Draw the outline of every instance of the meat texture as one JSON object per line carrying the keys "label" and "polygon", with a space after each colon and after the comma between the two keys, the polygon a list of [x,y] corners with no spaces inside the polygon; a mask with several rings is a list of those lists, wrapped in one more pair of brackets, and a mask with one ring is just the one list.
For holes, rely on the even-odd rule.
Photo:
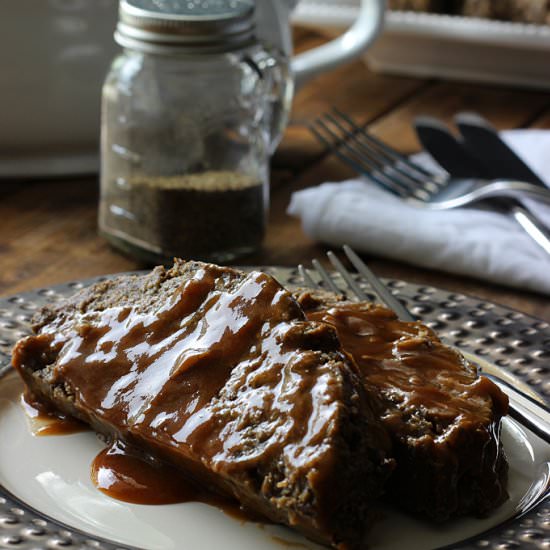
{"label": "meat texture", "polygon": [[444,0],[389,0],[389,5],[390,9],[395,10],[412,11],[433,12],[437,13],[443,10],[445,5]]}
{"label": "meat texture", "polygon": [[508,21],[538,24],[550,24],[550,0],[389,0],[389,8],[395,10],[405,10],[412,11],[485,18]]}
{"label": "meat texture", "polygon": [[325,322],[336,328],[344,350],[351,354],[358,364],[366,390],[380,395],[384,402],[380,415],[392,438],[397,466],[389,481],[387,493],[390,501],[413,512],[437,521],[443,521],[455,516],[468,515],[485,516],[506,499],[507,463],[499,437],[501,417],[507,413],[507,398],[492,382],[478,374],[475,367],[454,349],[443,344],[433,331],[419,322],[409,323],[399,321],[393,312],[383,307],[369,303],[349,303],[330,293],[303,291],[296,294],[309,319]]}
{"label": "meat texture", "polygon": [[550,23],[550,0],[462,0],[461,13],[468,16],[482,17],[509,21],[539,24],[546,24]]}
{"label": "meat texture", "polygon": [[211,490],[237,498],[244,507],[297,529],[314,540],[340,548],[362,548],[365,534],[376,515],[372,503],[379,496],[392,468],[389,437],[372,411],[379,406],[376,396],[364,389],[354,363],[341,352],[335,330],[325,323],[307,320],[295,299],[270,276],[256,272],[250,274],[197,262],[177,261],[171,269],[159,267],[147,276],[126,276],[97,284],[65,301],[45,308],[34,320],[34,335],[20,341],[13,352],[13,363],[34,397],[86,422],[110,438],[118,438],[180,468],[186,474]]}

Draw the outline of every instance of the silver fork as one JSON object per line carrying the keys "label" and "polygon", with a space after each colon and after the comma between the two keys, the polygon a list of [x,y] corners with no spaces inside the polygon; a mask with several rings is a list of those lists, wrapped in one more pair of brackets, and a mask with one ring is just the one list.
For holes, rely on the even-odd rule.
{"label": "silver fork", "polygon": [[516,200],[527,197],[550,203],[550,189],[538,185],[525,182],[498,180],[468,179],[459,179],[438,173],[433,173],[415,163],[369,133],[353,121],[349,116],[335,108],[313,121],[310,127],[315,136],[341,160],[351,166],[356,172],[367,175],[370,179],[384,189],[419,207],[434,210],[446,210],[464,206],[488,199],[506,199],[505,203],[500,202],[537,244],[550,254],[550,230],[535,214]]}
{"label": "silver fork", "polygon": [[[550,409],[543,404],[498,375],[490,373],[476,362],[475,357],[462,353],[477,366],[478,370],[495,383],[508,395],[510,404],[509,411],[511,416],[546,442],[550,444]],[[349,246],[344,245],[343,250],[349,260],[363,279],[382,303],[395,312],[399,319],[406,322],[413,322],[418,321],[410,312],[391,292],[382,281],[378,278]],[[331,291],[340,295],[344,294],[331,275],[315,258],[312,262],[315,271],[319,277],[320,281],[316,282],[308,270],[301,263],[298,267],[299,272],[306,285],[311,288],[323,288],[321,282]],[[360,301],[370,301],[367,294],[332,251],[327,251],[327,257],[353,294]]]}

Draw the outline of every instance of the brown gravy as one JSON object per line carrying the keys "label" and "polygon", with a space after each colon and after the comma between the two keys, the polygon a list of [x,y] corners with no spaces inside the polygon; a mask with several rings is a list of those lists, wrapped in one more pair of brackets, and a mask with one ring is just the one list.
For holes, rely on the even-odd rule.
{"label": "brown gravy", "polygon": [[[349,418],[361,418],[358,406],[350,405],[359,382],[339,367],[342,357],[334,330],[326,324],[308,322],[292,295],[265,273],[253,272],[244,276],[206,263],[184,278],[131,278],[119,285],[108,283],[56,312],[36,335],[20,341],[13,354],[13,364],[32,385],[31,370],[39,359],[47,358],[49,385],[63,385],[71,391],[55,398],[67,411],[75,410],[108,438],[125,440],[178,467],[199,484],[235,497],[273,518],[329,539],[336,524],[330,512],[346,502],[350,492],[332,484],[340,459],[340,418]],[[143,504],[194,501],[213,503],[212,498],[188,486],[172,487],[160,480],[159,473],[113,449],[102,452],[94,462],[92,474],[99,488],[114,498]],[[386,434],[373,425],[372,437],[348,448],[351,455],[375,461],[386,476],[387,464],[381,460],[388,445]],[[303,504],[297,499],[296,509],[274,500],[292,493],[300,488],[310,483],[320,498]],[[310,516],[319,510],[318,522],[313,526]],[[346,475],[342,475],[343,485],[352,487]],[[372,413],[361,400],[362,413]],[[229,506],[215,502],[227,512]],[[368,453],[368,444],[377,452]],[[239,509],[231,506],[231,515]]]}
{"label": "brown gravy", "polygon": [[[228,515],[243,522],[253,522],[270,523],[267,519],[250,511],[243,509],[237,501],[210,491],[193,483],[184,477],[179,470],[163,462],[147,457],[138,450],[132,449],[119,441],[114,441],[94,458],[91,465],[91,480],[101,492],[114,499],[135,504],[156,505],[190,502],[199,502],[215,506]],[[92,430],[89,426],[78,420],[67,416],[50,408],[24,391],[20,397],[20,402],[28,418],[32,434],[36,436],[48,436],[65,435]]]}
{"label": "brown gravy", "polygon": [[91,430],[88,426],[78,420],[66,416],[59,412],[49,408],[44,404],[35,400],[25,392],[21,394],[20,402],[29,420],[29,424],[32,434],[36,436],[66,435]]}
{"label": "brown gravy", "polygon": [[[234,381],[235,391],[258,383],[254,378],[258,365],[262,366],[262,379],[269,378],[275,408],[278,404],[276,396],[280,366],[290,359],[291,352],[286,349],[286,340],[292,340],[294,328],[292,317],[299,317],[299,312],[287,315],[290,298],[275,282],[263,274],[251,274],[234,290],[222,292],[216,290],[217,272],[213,269],[200,271],[172,295],[159,310],[144,312],[130,306],[114,307],[102,311],[99,319],[91,315],[74,324],[69,331],[54,329],[51,334],[42,334],[35,338],[49,340],[52,349],[62,347],[53,375],[67,381],[78,390],[75,399],[79,407],[93,411],[109,424],[154,440],[169,450],[207,457],[218,463],[228,460],[227,451],[242,456],[242,450],[224,446],[220,433],[228,421],[239,421],[237,411],[214,411],[212,406],[218,393],[228,382],[234,372],[240,373],[242,379]],[[248,404],[255,409],[263,410],[263,396],[250,387]],[[301,349],[295,360],[307,362],[312,354]],[[295,403],[293,414],[302,418],[302,401]],[[278,414],[282,422],[288,419],[288,412],[283,413]],[[273,449],[278,450],[280,443],[274,436]],[[256,450],[247,449],[253,456]]]}
{"label": "brown gravy", "polygon": [[[328,452],[323,443],[337,413],[337,384],[331,384],[312,367],[319,364],[325,349],[336,348],[337,343],[332,330],[305,322],[302,311],[290,294],[267,274],[254,272],[240,278],[214,266],[204,265],[190,278],[166,291],[164,299],[155,301],[151,307],[124,301],[91,312],[61,315],[38,334],[25,340],[14,351],[13,362],[16,369],[43,353],[56,360],[51,375],[53,383],[65,383],[74,390],[70,406],[97,419],[106,436],[141,444],[167,463],[181,463],[190,476],[207,486],[219,483],[220,493],[233,494],[234,488],[228,479],[242,474],[246,479],[255,464],[268,464],[272,457],[280,456],[296,469],[308,471],[309,465]],[[193,492],[189,487],[167,488],[158,478],[161,474],[111,450],[101,454],[94,463],[94,474],[101,489],[122,500],[145,503],[197,500],[213,502],[211,497]],[[151,483],[144,481],[141,470],[147,469],[155,481]],[[146,489],[158,484],[166,487],[158,495]],[[132,479],[133,489],[121,486],[123,479]],[[212,476],[211,471],[231,473],[226,476]],[[239,515],[237,508],[232,508],[232,515]]]}
{"label": "brown gravy", "polygon": [[456,422],[491,422],[493,409],[487,405],[493,401],[497,410],[505,414],[507,407],[507,397],[488,379],[477,375],[476,368],[452,348],[444,345],[432,331],[420,323],[408,323],[398,320],[393,312],[385,308],[361,303],[344,303],[306,313],[309,319],[328,323],[336,329],[343,349],[352,356],[360,370],[365,384],[380,392],[390,405],[384,413],[383,420],[396,433],[411,435],[414,425],[395,411],[410,414],[421,408],[440,433]]}
{"label": "brown gravy", "polygon": [[[186,464],[193,478],[211,478],[211,471],[249,472],[253,463],[266,462],[281,454],[294,467],[307,470],[310,462],[326,452],[323,442],[338,411],[334,399],[324,398],[337,390],[311,366],[319,364],[323,353],[317,346],[337,347],[333,332],[328,327],[305,324],[302,311],[288,292],[266,274],[255,272],[235,281],[226,281],[228,275],[221,269],[207,265],[169,293],[159,307],[144,308],[137,304],[118,305],[70,317],[61,316],[39,334],[25,341],[15,349],[13,361],[16,368],[35,355],[45,353],[57,358],[52,373],[52,382],[66,383],[75,390],[74,406],[85,414],[92,413],[107,430],[114,427],[123,440],[146,441],[153,454],[167,460]],[[222,478],[223,491],[233,492],[232,486]],[[261,445],[255,445],[255,432],[261,432]],[[285,364],[292,375],[282,379]]]}
{"label": "brown gravy", "polygon": [[271,535],[271,539],[276,543],[287,548],[305,548],[306,550],[311,547],[306,544],[299,542],[294,541],[290,541],[281,537],[275,535]]}
{"label": "brown gravy", "polygon": [[[119,441],[114,441],[94,458],[91,465],[91,480],[101,492],[114,499],[135,504],[156,505],[190,502],[200,502],[217,507],[228,515],[244,522],[248,521],[268,523],[267,519],[242,508],[237,501],[214,493],[189,481],[175,468],[163,462],[147,457],[140,451],[132,449]],[[46,404],[36,400],[25,391],[20,397],[20,402],[28,418],[32,434],[36,436],[49,436],[64,435],[92,430],[86,424],[49,408]]]}
{"label": "brown gravy", "polygon": [[237,501],[214,493],[186,479],[179,470],[163,462],[151,458],[119,441],[114,441],[96,456],[91,465],[91,477],[94,484],[99,490],[111,498],[135,504],[154,505],[194,502],[200,502],[217,507],[230,516],[243,521],[267,521],[263,518],[243,509]]}

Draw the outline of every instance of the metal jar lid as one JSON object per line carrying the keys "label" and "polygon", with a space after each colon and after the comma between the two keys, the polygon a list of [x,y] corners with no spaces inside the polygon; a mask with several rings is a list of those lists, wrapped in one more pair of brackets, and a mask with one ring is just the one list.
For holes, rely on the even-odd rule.
{"label": "metal jar lid", "polygon": [[228,51],[244,47],[254,41],[254,0],[120,0],[119,9],[119,20],[115,34],[115,39],[121,46],[151,53],[164,53],[173,54],[177,53],[196,54]]}

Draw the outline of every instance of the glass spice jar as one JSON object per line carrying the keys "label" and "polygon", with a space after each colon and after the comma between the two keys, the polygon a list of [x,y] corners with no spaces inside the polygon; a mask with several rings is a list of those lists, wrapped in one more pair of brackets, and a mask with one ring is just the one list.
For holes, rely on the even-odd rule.
{"label": "glass spice jar", "polygon": [[268,201],[268,162],[271,144],[284,126],[292,91],[287,59],[261,46],[255,37],[254,2],[250,0],[121,0],[118,26],[114,37],[124,50],[114,61],[103,88],[102,105],[100,231],[115,247],[149,262],[170,262],[174,256],[217,262],[226,262],[254,251],[260,246],[265,230]]}

